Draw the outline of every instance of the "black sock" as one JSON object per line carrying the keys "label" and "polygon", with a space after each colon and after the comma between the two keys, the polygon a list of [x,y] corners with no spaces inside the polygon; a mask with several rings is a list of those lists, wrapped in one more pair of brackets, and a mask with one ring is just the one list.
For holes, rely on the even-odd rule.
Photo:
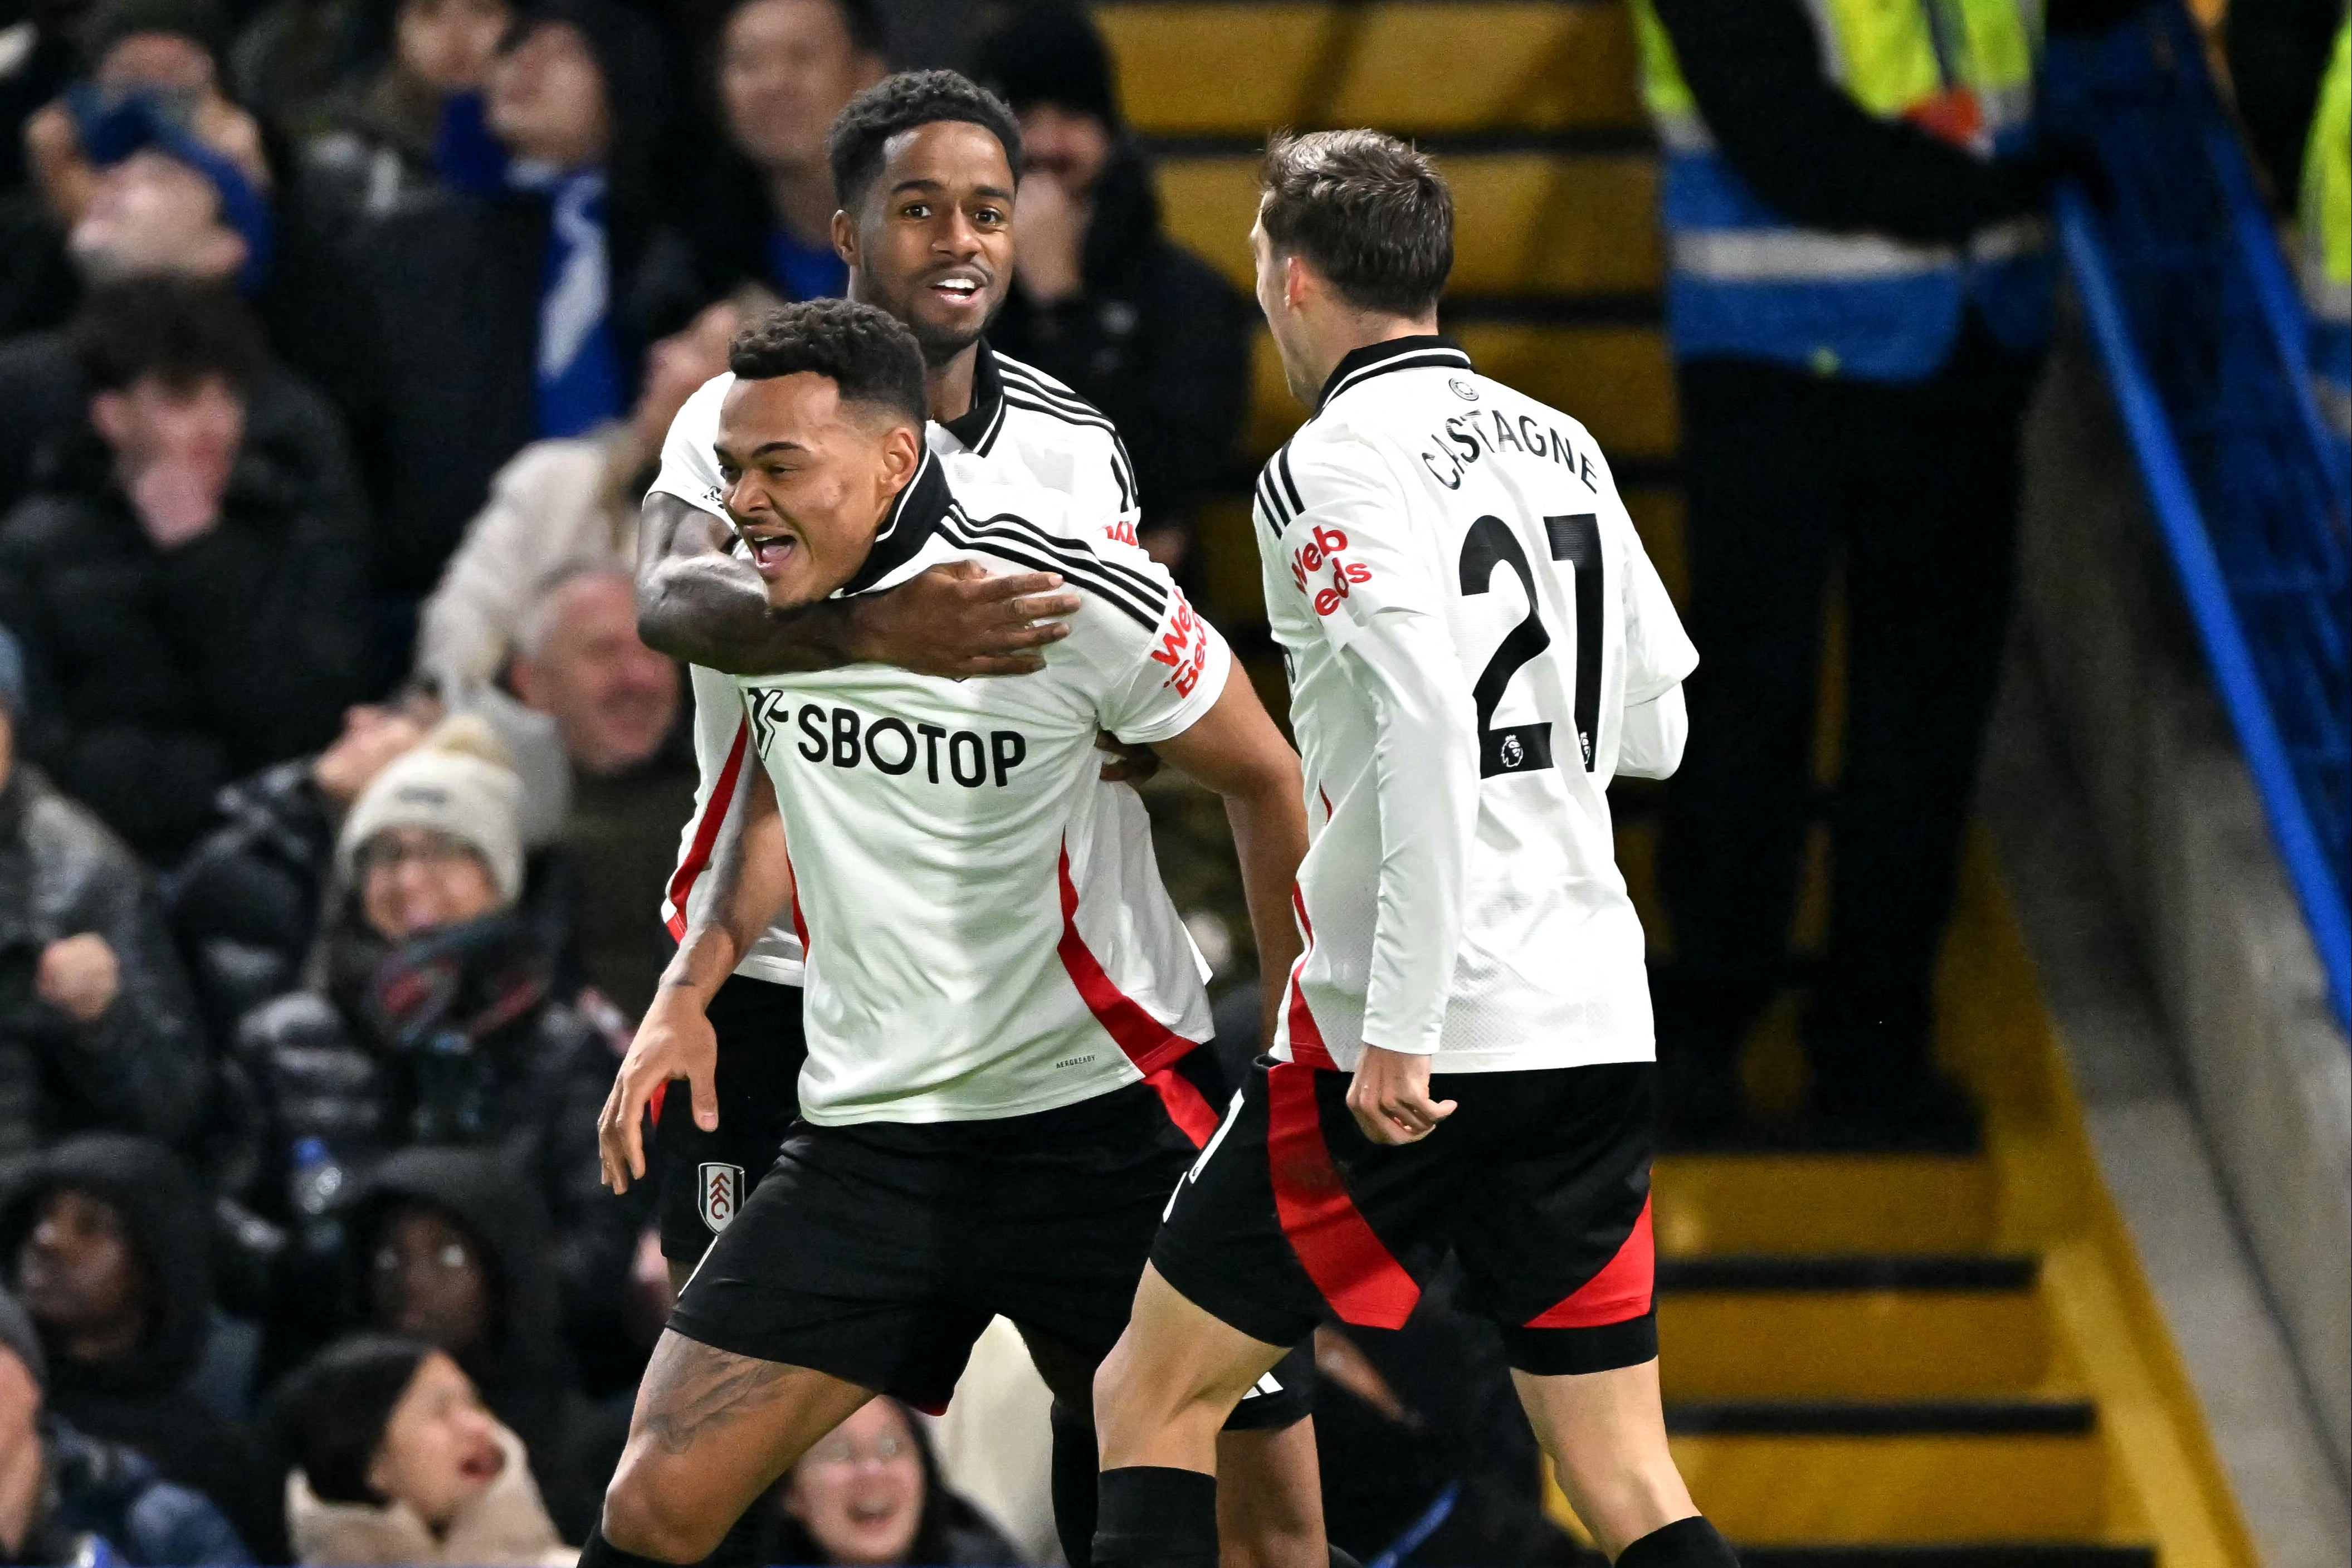
{"label": "black sock", "polygon": [[1068,1568],[1092,1568],[1098,1492],[1098,1460],[1097,1440],[1092,1423],[1057,1401],[1052,1407],[1050,1419],[1052,1437],[1050,1476],[1051,1497],[1057,1533]]}
{"label": "black sock", "polygon": [[604,1537],[599,1523],[590,1533],[579,1554],[578,1568],[681,1568],[679,1565],[625,1552],[612,1545]]}
{"label": "black sock", "polygon": [[1693,1516],[1668,1525],[1631,1543],[1616,1560],[1616,1568],[1738,1568],[1738,1559],[1716,1528],[1703,1517]]}
{"label": "black sock", "polygon": [[1094,1568],[1215,1568],[1219,1561],[1215,1476],[1185,1469],[1158,1467],[1129,1467],[1100,1473],[1099,1524],[1092,1551]]}

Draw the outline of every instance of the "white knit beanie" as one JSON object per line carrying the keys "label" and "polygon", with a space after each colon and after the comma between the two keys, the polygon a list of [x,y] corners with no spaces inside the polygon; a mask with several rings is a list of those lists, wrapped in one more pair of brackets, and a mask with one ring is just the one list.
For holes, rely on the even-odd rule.
{"label": "white knit beanie", "polygon": [[337,867],[347,884],[355,877],[359,852],[377,833],[391,828],[417,827],[436,831],[474,848],[483,858],[505,902],[510,904],[521,895],[523,858],[520,828],[523,789],[503,747],[485,721],[468,714],[443,720],[419,745],[388,764],[367,786],[347,815],[337,845]]}

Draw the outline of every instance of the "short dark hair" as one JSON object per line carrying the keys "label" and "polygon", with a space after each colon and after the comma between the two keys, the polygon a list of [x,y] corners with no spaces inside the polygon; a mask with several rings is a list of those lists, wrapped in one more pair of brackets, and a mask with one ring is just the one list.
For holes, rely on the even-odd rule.
{"label": "short dark hair", "polygon": [[1370,130],[1345,130],[1298,135],[1279,131],[1270,140],[1260,172],[1261,222],[1276,253],[1300,255],[1358,309],[1410,317],[1424,315],[1440,298],[1453,263],[1453,203],[1449,188],[1428,158],[1398,138]]}
{"label": "short dark hair", "polygon": [[301,1471],[312,1492],[324,1502],[374,1505],[384,1503],[367,1479],[394,1408],[434,1347],[419,1339],[359,1333],[334,1343],[289,1376],[272,1400],[269,1426],[285,1467]]}
{"label": "short dark hair", "polygon": [[[830,0],[854,47],[861,52],[877,55],[887,54],[887,23],[878,0]],[[725,8],[719,32],[723,32],[739,13],[761,0],[731,0]]]}
{"label": "short dark hair", "polygon": [[923,125],[945,120],[976,124],[998,139],[1016,185],[1024,170],[1022,140],[1017,120],[1003,100],[951,69],[897,73],[860,93],[842,111],[830,131],[828,153],[837,204],[854,214],[883,166],[885,145],[893,136]]}
{"label": "short dark hair", "polygon": [[122,280],[93,290],[69,325],[69,338],[90,392],[121,391],[152,375],[175,387],[186,387],[212,376],[220,376],[241,391],[249,388],[267,358],[260,332],[246,306],[226,284],[161,275]]}
{"label": "short dark hair", "polygon": [[843,400],[878,405],[903,414],[920,429],[926,417],[925,363],[916,338],[903,323],[870,305],[827,298],[788,306],[742,329],[730,345],[729,367],[740,379],[764,380],[809,371],[835,381]]}

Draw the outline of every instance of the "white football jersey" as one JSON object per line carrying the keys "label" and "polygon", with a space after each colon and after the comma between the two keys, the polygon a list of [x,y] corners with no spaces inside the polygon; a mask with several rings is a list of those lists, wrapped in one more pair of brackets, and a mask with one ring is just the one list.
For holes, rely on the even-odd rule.
{"label": "white football jersey", "polygon": [[[1074,517],[1104,517],[1112,540],[1133,545],[1139,510],[1131,463],[1109,420],[1055,379],[993,352],[983,340],[977,350],[971,410],[956,421],[927,426],[927,443],[947,469],[950,485],[984,484],[1042,486],[1072,498]],[[662,918],[681,941],[710,889],[705,873],[741,825],[740,785],[750,740],[740,695],[730,675],[690,666],[698,776],[695,808],[682,832],[678,862],[663,895]],[[681,408],[666,436],[659,475],[651,488],[724,517],[714,444],[720,403],[735,378],[727,371],[703,384]],[[792,929],[781,925],[763,935],[735,972],[779,983],[799,985],[803,979],[801,942]],[[1138,831],[1138,873],[1151,862],[1148,821],[1139,799],[1126,802]]]}
{"label": "white football jersey", "polygon": [[1291,672],[1293,723],[1304,763],[1311,842],[1294,901],[1307,948],[1290,976],[1276,1037],[1276,1056],[1351,1070],[1364,1043],[1436,1057],[1436,1071],[1488,1071],[1654,1059],[1643,932],[1615,861],[1606,788],[1617,771],[1670,772],[1681,747],[1681,683],[1697,659],[1624,509],[1598,446],[1580,423],[1479,374],[1450,340],[1423,336],[1359,349],[1337,368],[1312,418],[1260,475],[1255,507],[1269,619]]}
{"label": "white football jersey", "polygon": [[847,593],[881,591],[936,563],[974,559],[994,570],[1059,570],[1082,598],[1068,637],[1045,650],[1045,670],[1032,675],[949,681],[877,665],[739,679],[756,750],[774,780],[795,881],[794,920],[805,947],[807,1062],[800,1081],[801,1114],[814,1124],[1001,1119],[1070,1104],[1141,1081],[1213,1032],[1196,952],[1160,879],[1133,791],[1101,781],[1097,732],[1150,744],[1186,731],[1215,703],[1232,666],[1227,646],[1140,548],[1105,538],[1118,513],[1076,516],[1066,495],[1031,486],[950,487],[943,461],[931,455],[894,508]]}

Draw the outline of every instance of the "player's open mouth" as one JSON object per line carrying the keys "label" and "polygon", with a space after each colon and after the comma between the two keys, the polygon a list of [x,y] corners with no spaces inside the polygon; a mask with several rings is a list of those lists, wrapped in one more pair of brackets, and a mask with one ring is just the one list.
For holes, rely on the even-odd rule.
{"label": "player's open mouth", "polygon": [[798,545],[798,540],[790,534],[779,534],[774,536],[757,538],[746,535],[745,538],[754,568],[763,578],[772,579],[781,573]]}

